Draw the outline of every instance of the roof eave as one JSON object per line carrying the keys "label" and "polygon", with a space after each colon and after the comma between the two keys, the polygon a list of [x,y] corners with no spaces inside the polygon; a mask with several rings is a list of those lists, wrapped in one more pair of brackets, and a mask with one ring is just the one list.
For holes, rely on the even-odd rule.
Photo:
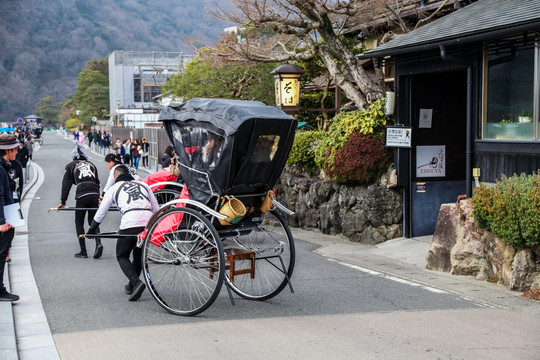
{"label": "roof eave", "polygon": [[432,50],[440,47],[438,45],[452,46],[480,41],[489,40],[495,38],[509,36],[517,33],[536,30],[540,30],[540,21],[536,20],[536,21],[529,23],[517,25],[509,27],[495,29],[488,31],[469,35],[457,38],[447,39],[442,39],[438,41],[388,49],[377,51],[375,47],[373,51],[358,55],[357,59],[367,59],[381,57],[393,56],[407,54],[414,52]]}

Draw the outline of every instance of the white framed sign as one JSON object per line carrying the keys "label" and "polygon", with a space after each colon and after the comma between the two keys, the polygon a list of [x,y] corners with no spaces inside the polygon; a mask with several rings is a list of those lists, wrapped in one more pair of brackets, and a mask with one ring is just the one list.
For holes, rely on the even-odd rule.
{"label": "white framed sign", "polygon": [[412,140],[412,127],[394,126],[388,126],[384,129],[386,130],[385,139],[385,146],[390,147],[411,148]]}
{"label": "white framed sign", "polygon": [[432,123],[433,109],[420,109],[419,122],[419,128],[430,128],[432,127]]}
{"label": "white framed sign", "polygon": [[446,163],[445,145],[434,145],[430,146],[416,146],[416,177],[445,177]]}

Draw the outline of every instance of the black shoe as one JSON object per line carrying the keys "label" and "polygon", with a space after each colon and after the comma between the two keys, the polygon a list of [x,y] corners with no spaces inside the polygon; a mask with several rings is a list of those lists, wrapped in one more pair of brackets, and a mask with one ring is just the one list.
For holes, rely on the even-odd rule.
{"label": "black shoe", "polygon": [[97,244],[96,247],[95,252],[93,256],[94,259],[99,259],[102,255],[103,249],[103,245],[101,244]]}
{"label": "black shoe", "polygon": [[80,258],[88,258],[87,254],[86,252],[82,252],[82,251],[73,255],[75,256],[73,257]]}
{"label": "black shoe", "polygon": [[131,296],[129,297],[129,301],[135,301],[139,299],[145,289],[146,285],[141,281],[139,281],[133,288],[133,290]]}
{"label": "black shoe", "polygon": [[130,282],[128,284],[124,286],[124,288],[125,294],[130,295],[132,294],[133,290],[133,288]]}
{"label": "black shoe", "polygon": [[19,300],[19,296],[14,294],[12,294],[6,291],[0,295],[0,301],[15,301]]}

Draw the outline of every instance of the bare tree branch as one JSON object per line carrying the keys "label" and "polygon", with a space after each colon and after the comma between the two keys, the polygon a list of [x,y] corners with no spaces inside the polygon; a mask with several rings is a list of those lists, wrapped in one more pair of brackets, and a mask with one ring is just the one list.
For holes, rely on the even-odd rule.
{"label": "bare tree branch", "polygon": [[[380,69],[375,69],[375,76],[370,77],[363,66],[356,58],[355,53],[342,38],[344,31],[354,25],[369,23],[376,17],[380,19],[385,17],[392,22],[403,32],[408,32],[412,26],[412,18],[416,23],[415,28],[441,13],[448,5],[450,0],[443,1],[434,12],[419,15],[424,17],[419,21],[414,9],[418,0],[237,0],[231,0],[230,10],[225,9],[217,4],[217,11],[212,12],[217,18],[237,24],[239,29],[237,35],[223,37],[215,48],[215,52],[222,61],[241,62],[267,62],[308,61],[317,58],[321,59],[328,71],[329,75],[357,106],[366,107],[370,102],[382,97],[384,90],[384,75]],[[390,33],[386,38],[390,38],[394,35]]]}
{"label": "bare tree branch", "polygon": [[413,30],[417,29],[420,25],[431,20],[433,18],[445,7],[449,0],[444,0],[439,7],[427,17],[422,19],[419,19],[415,26],[414,26]]}

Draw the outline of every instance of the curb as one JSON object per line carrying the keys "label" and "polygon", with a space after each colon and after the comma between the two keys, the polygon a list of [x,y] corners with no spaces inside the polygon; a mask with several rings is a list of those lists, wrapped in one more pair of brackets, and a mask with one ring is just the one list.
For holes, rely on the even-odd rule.
{"label": "curb", "polygon": [[[0,314],[2,320],[0,322],[0,358],[8,360],[9,359],[19,359],[15,326],[13,304],[12,302],[0,302]],[[31,175],[27,184],[23,187],[23,191],[21,195],[21,203],[24,199],[29,190],[33,187],[37,180],[36,168],[35,170],[33,166],[27,166],[26,171],[31,171]],[[11,263],[6,263],[4,274],[4,283],[8,291],[11,291],[11,278],[10,273]],[[13,242],[15,242],[18,236],[16,230]]]}

